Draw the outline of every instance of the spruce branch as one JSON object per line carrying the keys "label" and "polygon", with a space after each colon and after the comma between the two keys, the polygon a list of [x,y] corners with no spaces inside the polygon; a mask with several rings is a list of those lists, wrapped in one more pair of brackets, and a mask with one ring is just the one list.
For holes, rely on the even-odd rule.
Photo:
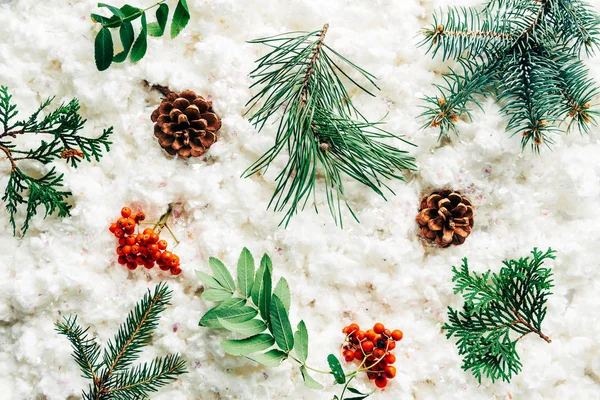
{"label": "spruce branch", "polygon": [[[576,128],[581,132],[588,132],[598,112],[590,109],[591,103],[598,94],[598,89],[580,58],[583,48],[589,57],[600,44],[600,18],[586,2],[578,0],[489,0],[480,8],[449,8],[448,12],[435,14],[433,26],[422,31],[423,39],[421,43],[433,57],[440,53],[443,59],[455,59],[459,66],[443,76],[447,85],[437,86],[441,94],[439,98],[425,97],[424,127],[440,127],[440,139],[452,131],[457,132],[456,123],[462,115],[470,118],[469,105],[480,105],[476,97],[495,95],[502,106],[501,113],[509,118],[506,130],[512,134],[520,134],[522,147],[530,146],[537,153],[542,145],[550,146],[554,142],[552,136],[561,132],[561,124],[567,120],[566,132]],[[478,71],[485,71],[481,76]]]}
{"label": "spruce branch", "polygon": [[463,259],[463,263],[460,269],[453,267],[455,287],[453,292],[462,294],[465,303],[463,311],[448,309],[448,322],[441,328],[447,331],[447,338],[456,337],[459,354],[463,356],[463,370],[472,372],[479,382],[484,376],[494,381],[498,379],[509,382],[512,377],[520,372],[522,367],[516,348],[517,343],[526,335],[533,333],[551,344],[551,339],[541,331],[541,325],[546,314],[546,302],[553,284],[551,270],[542,266],[545,259],[555,259],[554,250],[548,249],[545,253],[533,248],[532,256],[503,262],[504,266],[499,273],[486,272],[480,275],[469,270],[467,258]]}
{"label": "spruce branch", "polygon": [[150,342],[152,335],[158,324],[159,315],[169,303],[171,292],[165,283],[159,283],[152,294],[149,289],[144,297],[129,314],[127,320],[120,328],[113,341],[109,341],[108,348],[104,352],[103,360],[99,361],[101,349],[94,339],[88,339],[87,333],[89,328],[84,329],[76,323],[77,316],[66,318],[64,323],[56,323],[57,331],[68,338],[72,345],[74,358],[82,371],[84,377],[92,380],[87,392],[81,394],[85,400],[134,400],[146,398],[161,387],[174,380],[180,375],[187,372],[185,366],[186,362],[179,354],[172,354],[129,368],[134,361],[139,358],[142,348]]}
{"label": "spruce branch", "polygon": [[[103,151],[109,152],[111,143],[109,139],[113,131],[112,127],[105,129],[99,138],[87,138],[77,134],[83,128],[86,121],[79,115],[80,107],[78,100],[74,99],[67,104],[61,104],[56,110],[45,112],[52,102],[53,98],[46,99],[31,116],[24,120],[14,120],[18,113],[17,106],[11,102],[12,97],[9,93],[7,87],[1,86],[0,91],[0,149],[11,165],[8,182],[2,199],[6,204],[14,236],[17,234],[16,216],[20,205],[25,205],[26,210],[25,219],[21,226],[21,233],[25,235],[31,220],[37,213],[38,208],[43,206],[45,210],[44,218],[55,213],[60,217],[69,216],[70,206],[67,201],[71,193],[63,190],[63,174],[58,174],[54,167],[40,177],[31,176],[19,167],[21,161],[33,161],[46,165],[60,159],[66,160],[75,169],[81,161],[100,160]],[[47,139],[41,140],[37,147],[23,149],[12,141],[27,134],[46,135]]]}
{"label": "spruce branch", "polygon": [[361,90],[372,95],[367,88],[359,83],[345,69],[351,70],[376,90],[375,77],[359,67],[328,46],[325,42],[328,27],[327,23],[321,30],[310,32],[294,32],[253,40],[248,43],[266,45],[271,51],[257,60],[257,66],[249,76],[255,80],[251,87],[259,90],[248,103],[251,122],[260,132],[268,121],[279,118],[274,145],[243,173],[247,177],[264,170],[283,152],[288,152],[288,161],[276,178],[276,188],[268,207],[273,206],[275,211],[285,213],[281,223],[287,225],[293,216],[311,202],[316,211],[316,187],[318,175],[323,177],[327,202],[335,222],[342,225],[342,209],[344,204],[356,220],[355,215],[345,197],[343,182],[343,176],[347,175],[367,186],[385,198],[384,190],[390,190],[383,180],[393,178],[404,180],[398,172],[414,169],[413,158],[403,151],[381,141],[398,139],[408,144],[405,140],[381,128],[381,122],[368,122],[354,106],[343,81],[348,81]]}

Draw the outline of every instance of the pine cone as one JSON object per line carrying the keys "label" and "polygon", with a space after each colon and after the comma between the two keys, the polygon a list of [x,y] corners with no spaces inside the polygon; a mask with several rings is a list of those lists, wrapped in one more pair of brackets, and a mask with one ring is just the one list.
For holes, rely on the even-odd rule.
{"label": "pine cone", "polygon": [[185,90],[179,94],[174,92],[169,92],[160,105],[152,114],[151,119],[155,122],[154,133],[162,147],[171,155],[177,154],[181,157],[186,158],[190,156],[197,157],[203,155],[213,143],[217,141],[216,131],[221,128],[221,120],[213,111],[211,102],[189,90]]}
{"label": "pine cone", "polygon": [[423,198],[421,202],[419,212],[416,218],[417,223],[421,228],[421,232],[424,237],[442,247],[447,247],[451,245],[461,245],[469,235],[474,225],[472,204],[468,198],[458,193],[448,189],[444,189]]}

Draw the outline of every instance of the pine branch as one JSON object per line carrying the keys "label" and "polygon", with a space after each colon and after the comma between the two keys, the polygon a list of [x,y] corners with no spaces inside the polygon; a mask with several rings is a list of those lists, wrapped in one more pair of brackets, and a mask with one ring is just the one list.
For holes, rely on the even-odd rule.
{"label": "pine branch", "polygon": [[[9,214],[14,236],[17,234],[16,214],[20,205],[26,205],[26,216],[20,229],[23,236],[29,227],[29,223],[36,214],[38,207],[43,206],[45,210],[44,218],[55,213],[61,218],[69,215],[70,205],[65,201],[72,193],[63,190],[63,174],[57,174],[54,168],[40,178],[29,175],[19,168],[19,161],[29,160],[44,164],[49,164],[58,159],[66,159],[74,168],[84,159],[88,161],[94,159],[99,162],[103,150],[109,152],[111,143],[108,139],[113,132],[113,127],[107,128],[99,138],[88,138],[80,136],[78,132],[83,128],[86,121],[79,115],[80,107],[78,100],[74,99],[67,104],[61,104],[56,110],[45,113],[54,98],[46,99],[31,116],[24,120],[14,120],[18,112],[16,105],[11,103],[11,96],[3,85],[0,89],[0,123],[3,129],[0,133],[0,149],[11,165],[10,177],[3,197]],[[24,149],[19,148],[10,140],[26,134],[49,135],[49,140],[41,140],[37,147]]]}
{"label": "pine branch", "polygon": [[[479,105],[477,97],[494,94],[489,88],[496,88],[498,100],[502,106],[501,112],[508,117],[506,131],[522,136],[522,148],[530,144],[534,152],[539,152],[541,145],[550,146],[554,141],[551,136],[561,131],[560,124],[568,119],[566,132],[576,127],[582,132],[588,132],[597,112],[590,109],[592,100],[598,89],[578,57],[583,47],[590,56],[600,41],[600,19],[586,2],[578,0],[494,0],[486,2],[483,8],[450,8],[445,15],[435,15],[433,26],[422,31],[424,38],[421,43],[434,58],[440,52],[443,59],[455,59],[460,67],[444,75],[446,82],[460,82],[462,85],[450,84],[443,88],[441,98],[426,97],[426,110],[422,115],[427,121],[424,127],[440,127],[440,139],[452,130],[456,132],[456,123],[463,114],[470,118],[469,108],[471,104]],[[480,69],[490,71],[483,83],[474,72]],[[445,101],[456,96],[461,100],[447,106]],[[462,88],[473,88],[465,95],[461,95]]]}
{"label": "pine branch", "polygon": [[517,260],[504,261],[504,266],[498,274],[489,272],[478,274],[469,270],[467,259],[463,259],[463,263],[460,270],[453,266],[455,287],[454,292],[462,294],[465,302],[463,311],[458,311],[449,307],[448,316],[450,321],[441,328],[447,331],[447,337],[456,337],[459,354],[463,356],[463,369],[472,372],[480,383],[483,376],[489,378],[493,381],[499,379],[509,382],[512,377],[520,372],[522,367],[516,346],[519,340],[530,333],[534,333],[547,342],[551,342],[550,338],[541,331],[541,325],[546,314],[546,302],[552,287],[551,270],[543,267],[545,259],[555,259],[554,250],[549,249],[544,253],[534,249],[532,259],[528,257]]}
{"label": "pine branch", "polygon": [[328,206],[335,222],[342,224],[342,205],[346,206],[352,215],[356,218],[344,196],[343,175],[347,175],[370,187],[379,195],[384,196],[384,189],[389,189],[382,180],[394,178],[403,180],[398,171],[414,169],[413,159],[405,151],[383,144],[379,140],[403,139],[380,128],[380,122],[373,123],[366,120],[355,107],[342,81],[347,80],[366,93],[372,94],[343,69],[350,69],[375,88],[374,77],[339,54],[325,43],[328,25],[321,30],[312,32],[295,32],[254,40],[249,43],[262,44],[270,48],[270,52],[257,60],[257,66],[250,76],[255,80],[251,88],[261,87],[248,103],[249,111],[254,110],[250,120],[258,130],[262,130],[268,120],[279,119],[274,146],[245,171],[244,176],[250,176],[266,169],[284,150],[289,154],[288,162],[276,178],[276,189],[269,205],[279,212],[285,212],[282,222],[287,226],[291,218],[311,201],[316,211],[316,184],[318,175],[323,175]]}
{"label": "pine branch", "polygon": [[66,323],[56,323],[57,330],[71,341],[74,352],[73,356],[86,377],[93,380],[87,391],[82,393],[82,397],[87,400],[135,400],[149,397],[150,393],[156,392],[159,388],[176,379],[180,375],[187,372],[185,367],[186,361],[177,354],[155,359],[149,363],[141,364],[129,369],[132,362],[139,358],[142,347],[150,342],[152,334],[158,323],[159,315],[169,303],[171,292],[165,283],[159,283],[152,294],[150,290],[129,314],[127,320],[120,328],[114,340],[109,342],[101,362],[98,362],[101,350],[93,339],[88,339],[86,333],[89,328],[84,330],[76,324],[76,317],[65,319]]}

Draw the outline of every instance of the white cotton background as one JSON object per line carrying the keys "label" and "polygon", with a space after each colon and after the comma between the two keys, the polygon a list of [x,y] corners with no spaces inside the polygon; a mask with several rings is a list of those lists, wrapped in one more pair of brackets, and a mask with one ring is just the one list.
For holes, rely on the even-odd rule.
{"label": "white cotton background", "polygon": [[[473,112],[473,123],[459,122],[460,136],[439,144],[436,130],[420,130],[421,97],[431,93],[449,64],[430,58],[418,44],[418,30],[432,23],[432,13],[441,6],[479,4],[479,0],[213,0],[188,0],[192,21],[178,38],[149,38],[147,55],[137,64],[114,64],[105,73],[95,70],[93,44],[98,27],[88,15],[100,12],[94,0],[0,0],[0,84],[8,86],[24,119],[45,97],[56,96],[56,103],[78,97],[87,122],[83,134],[97,137],[107,126],[114,126],[112,150],[98,163],[84,163],[77,169],[55,162],[72,194],[72,216],[64,219],[35,217],[25,238],[13,238],[3,203],[0,218],[0,397],[4,399],[76,400],[87,385],[72,357],[69,342],[54,331],[54,322],[73,313],[105,345],[134,304],[160,281],[167,281],[173,292],[172,304],[163,314],[151,345],[145,349],[143,359],[179,351],[187,360],[188,373],[152,397],[161,400],[222,399],[330,399],[341,390],[329,377],[315,375],[327,388],[319,392],[304,388],[297,366],[288,360],[278,368],[265,368],[243,358],[226,356],[218,344],[225,332],[198,327],[198,320],[213,305],[200,298],[201,285],[193,270],[209,272],[208,257],[218,257],[233,270],[241,249],[246,245],[258,260],[265,251],[273,258],[275,280],[285,276],[292,290],[291,323],[304,319],[310,336],[309,363],[326,370],[328,353],[339,354],[343,327],[352,321],[367,327],[378,321],[405,332],[396,349],[398,376],[384,391],[377,390],[372,400],[395,399],[490,399],[537,400],[600,399],[600,212],[600,129],[557,137],[552,151],[544,149],[540,156],[520,149],[520,138],[508,135],[497,104],[490,99]],[[282,216],[266,209],[275,186],[274,179],[286,159],[279,159],[266,174],[241,179],[242,172],[272,145],[276,127],[269,125],[259,134],[244,117],[245,104],[252,95],[248,74],[265,49],[245,41],[294,30],[318,30],[325,22],[331,24],[325,42],[377,77],[381,90],[374,99],[353,89],[354,103],[374,121],[388,113],[385,128],[413,142],[419,172],[405,175],[408,182],[388,182],[397,196],[389,195],[387,203],[369,189],[346,179],[346,194],[361,223],[345,214],[344,229],[335,226],[321,197],[317,215],[310,207],[295,217],[286,230],[278,225]],[[524,256],[534,247],[557,249],[557,260],[547,263],[554,271],[555,285],[542,330],[553,339],[551,345],[531,334],[517,344],[524,370],[509,383],[484,381],[480,385],[470,373],[462,371],[454,340],[447,340],[441,330],[448,306],[461,306],[461,298],[452,294],[451,267],[467,256],[474,271],[499,270],[502,260]],[[205,157],[187,160],[168,158],[155,140],[150,115],[160,102],[160,95],[141,84],[144,79],[176,90],[191,89],[211,100],[224,123],[217,142]],[[175,250],[181,257],[183,273],[175,278],[157,269],[130,271],[116,263],[116,240],[107,230],[125,204],[145,211],[149,220],[157,220],[171,202],[177,211],[170,224],[182,244]],[[422,193],[447,186],[466,192],[476,206],[474,231],[463,246],[444,249],[423,246],[416,235],[415,217]],[[10,166],[5,159],[0,160],[0,187],[5,187]],[[600,83],[600,59],[587,60],[592,76]],[[369,391],[375,386],[361,374],[355,387]],[[135,6],[150,6],[151,0],[131,1]],[[600,12],[600,0],[588,1]]]}

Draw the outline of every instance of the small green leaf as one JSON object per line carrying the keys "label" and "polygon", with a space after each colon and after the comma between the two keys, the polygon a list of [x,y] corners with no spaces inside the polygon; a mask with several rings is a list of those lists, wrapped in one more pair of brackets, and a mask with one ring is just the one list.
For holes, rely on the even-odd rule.
{"label": "small green leaf", "polygon": [[273,349],[263,354],[258,354],[251,356],[247,356],[248,359],[252,360],[268,367],[276,367],[280,365],[282,361],[287,358],[287,354],[277,349]]}
{"label": "small green leaf", "polygon": [[297,326],[297,330],[294,335],[294,349],[296,354],[298,358],[301,362],[305,363],[308,357],[308,334],[306,326],[304,321],[300,321]]}
{"label": "small green leaf", "polygon": [[266,324],[262,321],[258,319],[252,319],[247,321],[241,322],[230,322],[222,318],[218,318],[218,322],[220,323],[222,327],[230,331],[244,335],[249,336],[258,334],[264,332],[267,328]]}
{"label": "small green leaf", "polygon": [[236,308],[240,307],[245,306],[246,302],[244,299],[236,298],[232,298],[222,302],[222,303],[215,307],[217,309]]}
{"label": "small green leaf", "polygon": [[154,22],[148,25],[149,34],[155,37],[159,37],[163,35],[166,27],[169,12],[169,8],[167,4],[163,3],[158,8],[156,11],[156,16],[157,22]]}
{"label": "small green leaf", "polygon": [[251,294],[254,281],[254,276],[255,270],[254,259],[252,255],[248,249],[244,248],[241,253],[238,261],[237,270],[237,276],[238,284],[240,291],[244,297],[249,298]]}
{"label": "small green leaf", "polygon": [[270,304],[270,319],[274,336],[277,344],[281,349],[287,353],[293,349],[294,345],[293,331],[292,330],[288,315],[282,302],[276,295],[273,295]]}
{"label": "small green leaf", "polygon": [[195,271],[197,278],[199,279],[207,286],[214,289],[225,289],[216,279],[209,275],[203,272],[199,271]]}
{"label": "small green leaf", "polygon": [[213,272],[215,278],[219,283],[222,287],[234,293],[236,289],[235,284],[231,275],[223,263],[219,260],[213,257],[210,257],[209,264]]}
{"label": "small green leaf", "polygon": [[139,35],[135,42],[131,51],[130,58],[131,62],[133,63],[137,62],[142,59],[146,52],[147,48],[147,31],[146,16],[143,12],[141,20],[141,30]]}
{"label": "small green leaf", "polygon": [[225,327],[219,322],[222,320],[233,323],[245,322],[253,319],[258,314],[252,307],[245,307],[229,308],[230,309],[214,307],[203,316],[199,322],[199,326],[215,328],[221,328]]}
{"label": "small green leaf", "polygon": [[306,386],[311,389],[314,389],[318,390],[323,389],[323,385],[322,385],[311,377],[308,372],[305,366],[301,366],[300,369],[301,373],[305,386]]}
{"label": "small green leaf", "polygon": [[243,356],[260,351],[265,350],[272,346],[275,342],[274,338],[268,334],[260,334],[249,338],[238,340],[227,340],[222,342],[221,345],[224,351],[230,355],[239,356]]}
{"label": "small green leaf", "polygon": [[340,363],[338,359],[335,355],[331,354],[327,357],[327,358],[331,371],[337,383],[342,384],[344,384],[346,380],[345,378],[345,374]]}
{"label": "small green leaf", "polygon": [[363,393],[354,388],[348,387],[348,391],[354,394],[360,395],[358,396],[349,398],[345,398],[345,400],[362,400],[368,397],[374,393],[374,391],[373,391],[369,393]]}
{"label": "small green leaf", "polygon": [[134,37],[134,32],[133,27],[131,23],[126,20],[121,26],[119,31],[121,40],[124,50],[114,56],[113,61],[118,63],[122,62],[126,59],[129,52],[133,43]]}
{"label": "small green leaf", "polygon": [[102,3],[98,3],[97,6],[101,8],[104,7],[109,9],[113,14],[115,16],[122,18],[123,16],[123,14],[119,8],[106,4]]}
{"label": "small green leaf", "polygon": [[271,271],[267,268],[264,272],[262,276],[262,285],[259,286],[258,299],[258,303],[257,305],[260,311],[260,315],[269,326],[270,322],[270,312],[271,294],[272,284]]}
{"label": "small green leaf", "polygon": [[173,15],[171,26],[171,38],[175,38],[185,28],[188,23],[190,19],[190,15],[187,4],[186,0],[179,0]]}
{"label": "small green leaf", "polygon": [[109,68],[112,62],[114,52],[112,36],[109,28],[103,27],[96,36],[95,41],[95,62],[98,70],[103,71]]}
{"label": "small green leaf", "polygon": [[277,295],[283,304],[287,313],[289,313],[291,300],[291,296],[289,286],[286,280],[282,277],[278,282],[274,290],[274,295]]}
{"label": "small green leaf", "polygon": [[[120,9],[122,17],[129,20],[132,20],[136,18],[144,12],[142,9],[141,9],[127,4],[120,8]],[[135,17],[133,18],[130,17]]]}
{"label": "small green leaf", "polygon": [[221,301],[231,298],[232,294],[231,292],[223,290],[213,289],[208,289],[201,294],[202,298],[208,301],[218,302]]}

